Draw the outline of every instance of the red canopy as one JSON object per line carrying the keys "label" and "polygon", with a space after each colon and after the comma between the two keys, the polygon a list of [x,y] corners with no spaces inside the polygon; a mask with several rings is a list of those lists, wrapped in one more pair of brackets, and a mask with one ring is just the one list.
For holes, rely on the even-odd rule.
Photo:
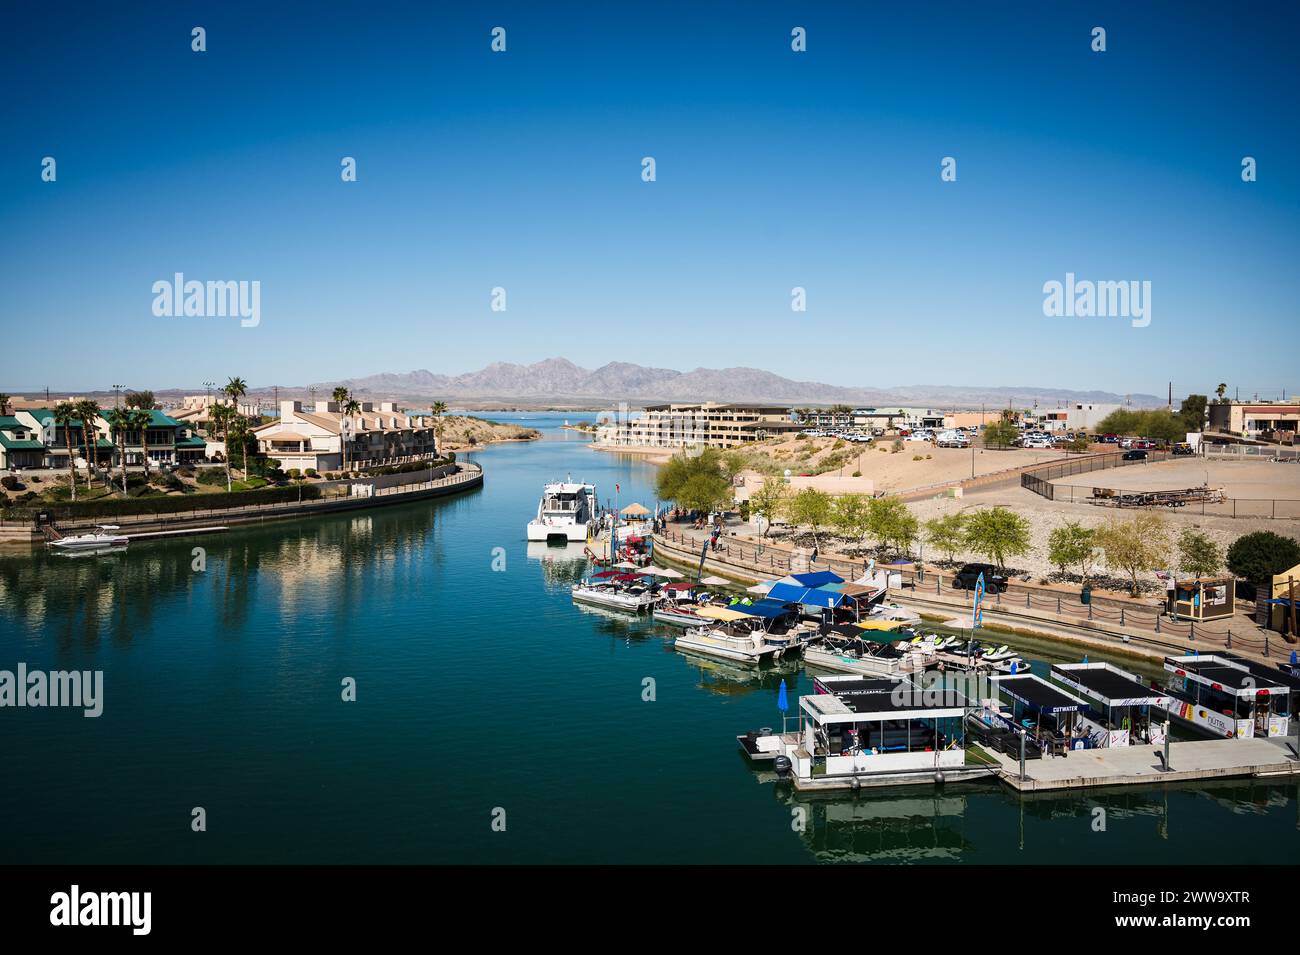
{"label": "red canopy", "polygon": [[615,577],[616,580],[623,581],[629,581],[638,580],[645,575],[640,575],[628,573],[629,574],[621,574]]}
{"label": "red canopy", "polygon": [[619,571],[607,570],[591,575],[596,578],[602,578],[615,577],[619,576]]}
{"label": "red canopy", "polygon": [[664,585],[662,589],[675,591],[690,590],[694,585],[684,582],[675,582]]}

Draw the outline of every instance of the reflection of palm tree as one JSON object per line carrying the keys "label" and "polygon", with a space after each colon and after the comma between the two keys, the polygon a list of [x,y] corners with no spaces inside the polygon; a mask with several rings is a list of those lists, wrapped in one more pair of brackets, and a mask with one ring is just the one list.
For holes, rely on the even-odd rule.
{"label": "reflection of palm tree", "polygon": [[68,451],[71,493],[71,499],[74,503],[77,499],[77,485],[74,453],[70,437],[70,428],[72,423],[77,417],[77,408],[75,403],[71,401],[57,403],[54,409],[54,422],[63,428],[65,443]]}

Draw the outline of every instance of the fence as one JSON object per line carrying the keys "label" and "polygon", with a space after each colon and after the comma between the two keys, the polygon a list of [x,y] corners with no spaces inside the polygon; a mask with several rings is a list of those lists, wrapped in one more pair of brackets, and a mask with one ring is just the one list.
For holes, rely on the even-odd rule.
{"label": "fence", "polygon": [[[1215,626],[1170,618],[1158,607],[1138,605],[1124,599],[1093,595],[1089,603],[1082,603],[1079,595],[1013,580],[1004,593],[986,593],[985,609],[1032,615],[1033,610],[1053,612],[1063,624],[1095,622],[1149,632],[1146,643],[1158,649],[1180,651],[1190,646],[1200,650],[1241,649],[1263,654],[1288,654],[1291,646],[1266,631],[1261,635],[1226,626]],[[709,550],[710,559],[771,576],[828,569],[850,581],[866,573],[866,563],[837,558],[813,561],[772,544],[750,544],[721,537]],[[917,568],[913,565],[878,565],[875,570],[898,574],[918,598],[960,599],[968,613],[974,597],[969,590],[952,586],[952,575]],[[655,536],[693,554],[697,561],[704,540],[669,528]]]}

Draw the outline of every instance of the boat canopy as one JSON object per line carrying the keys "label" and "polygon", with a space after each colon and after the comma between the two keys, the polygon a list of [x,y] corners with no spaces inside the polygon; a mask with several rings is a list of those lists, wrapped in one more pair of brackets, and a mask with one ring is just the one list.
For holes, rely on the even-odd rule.
{"label": "boat canopy", "polygon": [[694,585],[686,582],[673,582],[663,585],[663,589],[673,591],[687,591],[692,589]]}
{"label": "boat canopy", "polygon": [[813,588],[828,584],[844,583],[845,579],[830,571],[819,571],[799,574],[792,574],[782,580],[782,582],[792,581],[807,588]]}
{"label": "boat canopy", "polygon": [[905,620],[870,620],[858,622],[852,625],[863,630],[874,631],[896,631],[904,625]]}
{"label": "boat canopy", "polygon": [[809,587],[794,583],[778,582],[770,590],[768,594],[769,598],[788,603],[797,603],[820,608],[837,608],[850,598],[838,591],[816,587]]}
{"label": "boat canopy", "polygon": [[750,615],[770,619],[778,618],[795,612],[782,601],[772,599],[763,599],[744,606],[746,611]]}
{"label": "boat canopy", "polygon": [[752,617],[752,614],[740,612],[730,608],[714,607],[707,606],[701,608],[696,612],[699,616],[726,622],[735,621]]}

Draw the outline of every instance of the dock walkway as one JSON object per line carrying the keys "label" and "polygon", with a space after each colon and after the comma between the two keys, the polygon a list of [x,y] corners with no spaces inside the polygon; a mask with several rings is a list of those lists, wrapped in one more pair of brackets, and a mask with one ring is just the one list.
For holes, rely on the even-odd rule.
{"label": "dock walkway", "polygon": [[1170,743],[1170,771],[1163,767],[1163,748],[1144,745],[1072,751],[1067,756],[1025,760],[1025,780],[1020,780],[1019,761],[989,749],[988,754],[997,761],[1001,780],[1019,792],[1028,792],[1195,780],[1239,776],[1282,775],[1300,776],[1300,761],[1296,756],[1294,737],[1277,740],[1256,739],[1183,741]]}

